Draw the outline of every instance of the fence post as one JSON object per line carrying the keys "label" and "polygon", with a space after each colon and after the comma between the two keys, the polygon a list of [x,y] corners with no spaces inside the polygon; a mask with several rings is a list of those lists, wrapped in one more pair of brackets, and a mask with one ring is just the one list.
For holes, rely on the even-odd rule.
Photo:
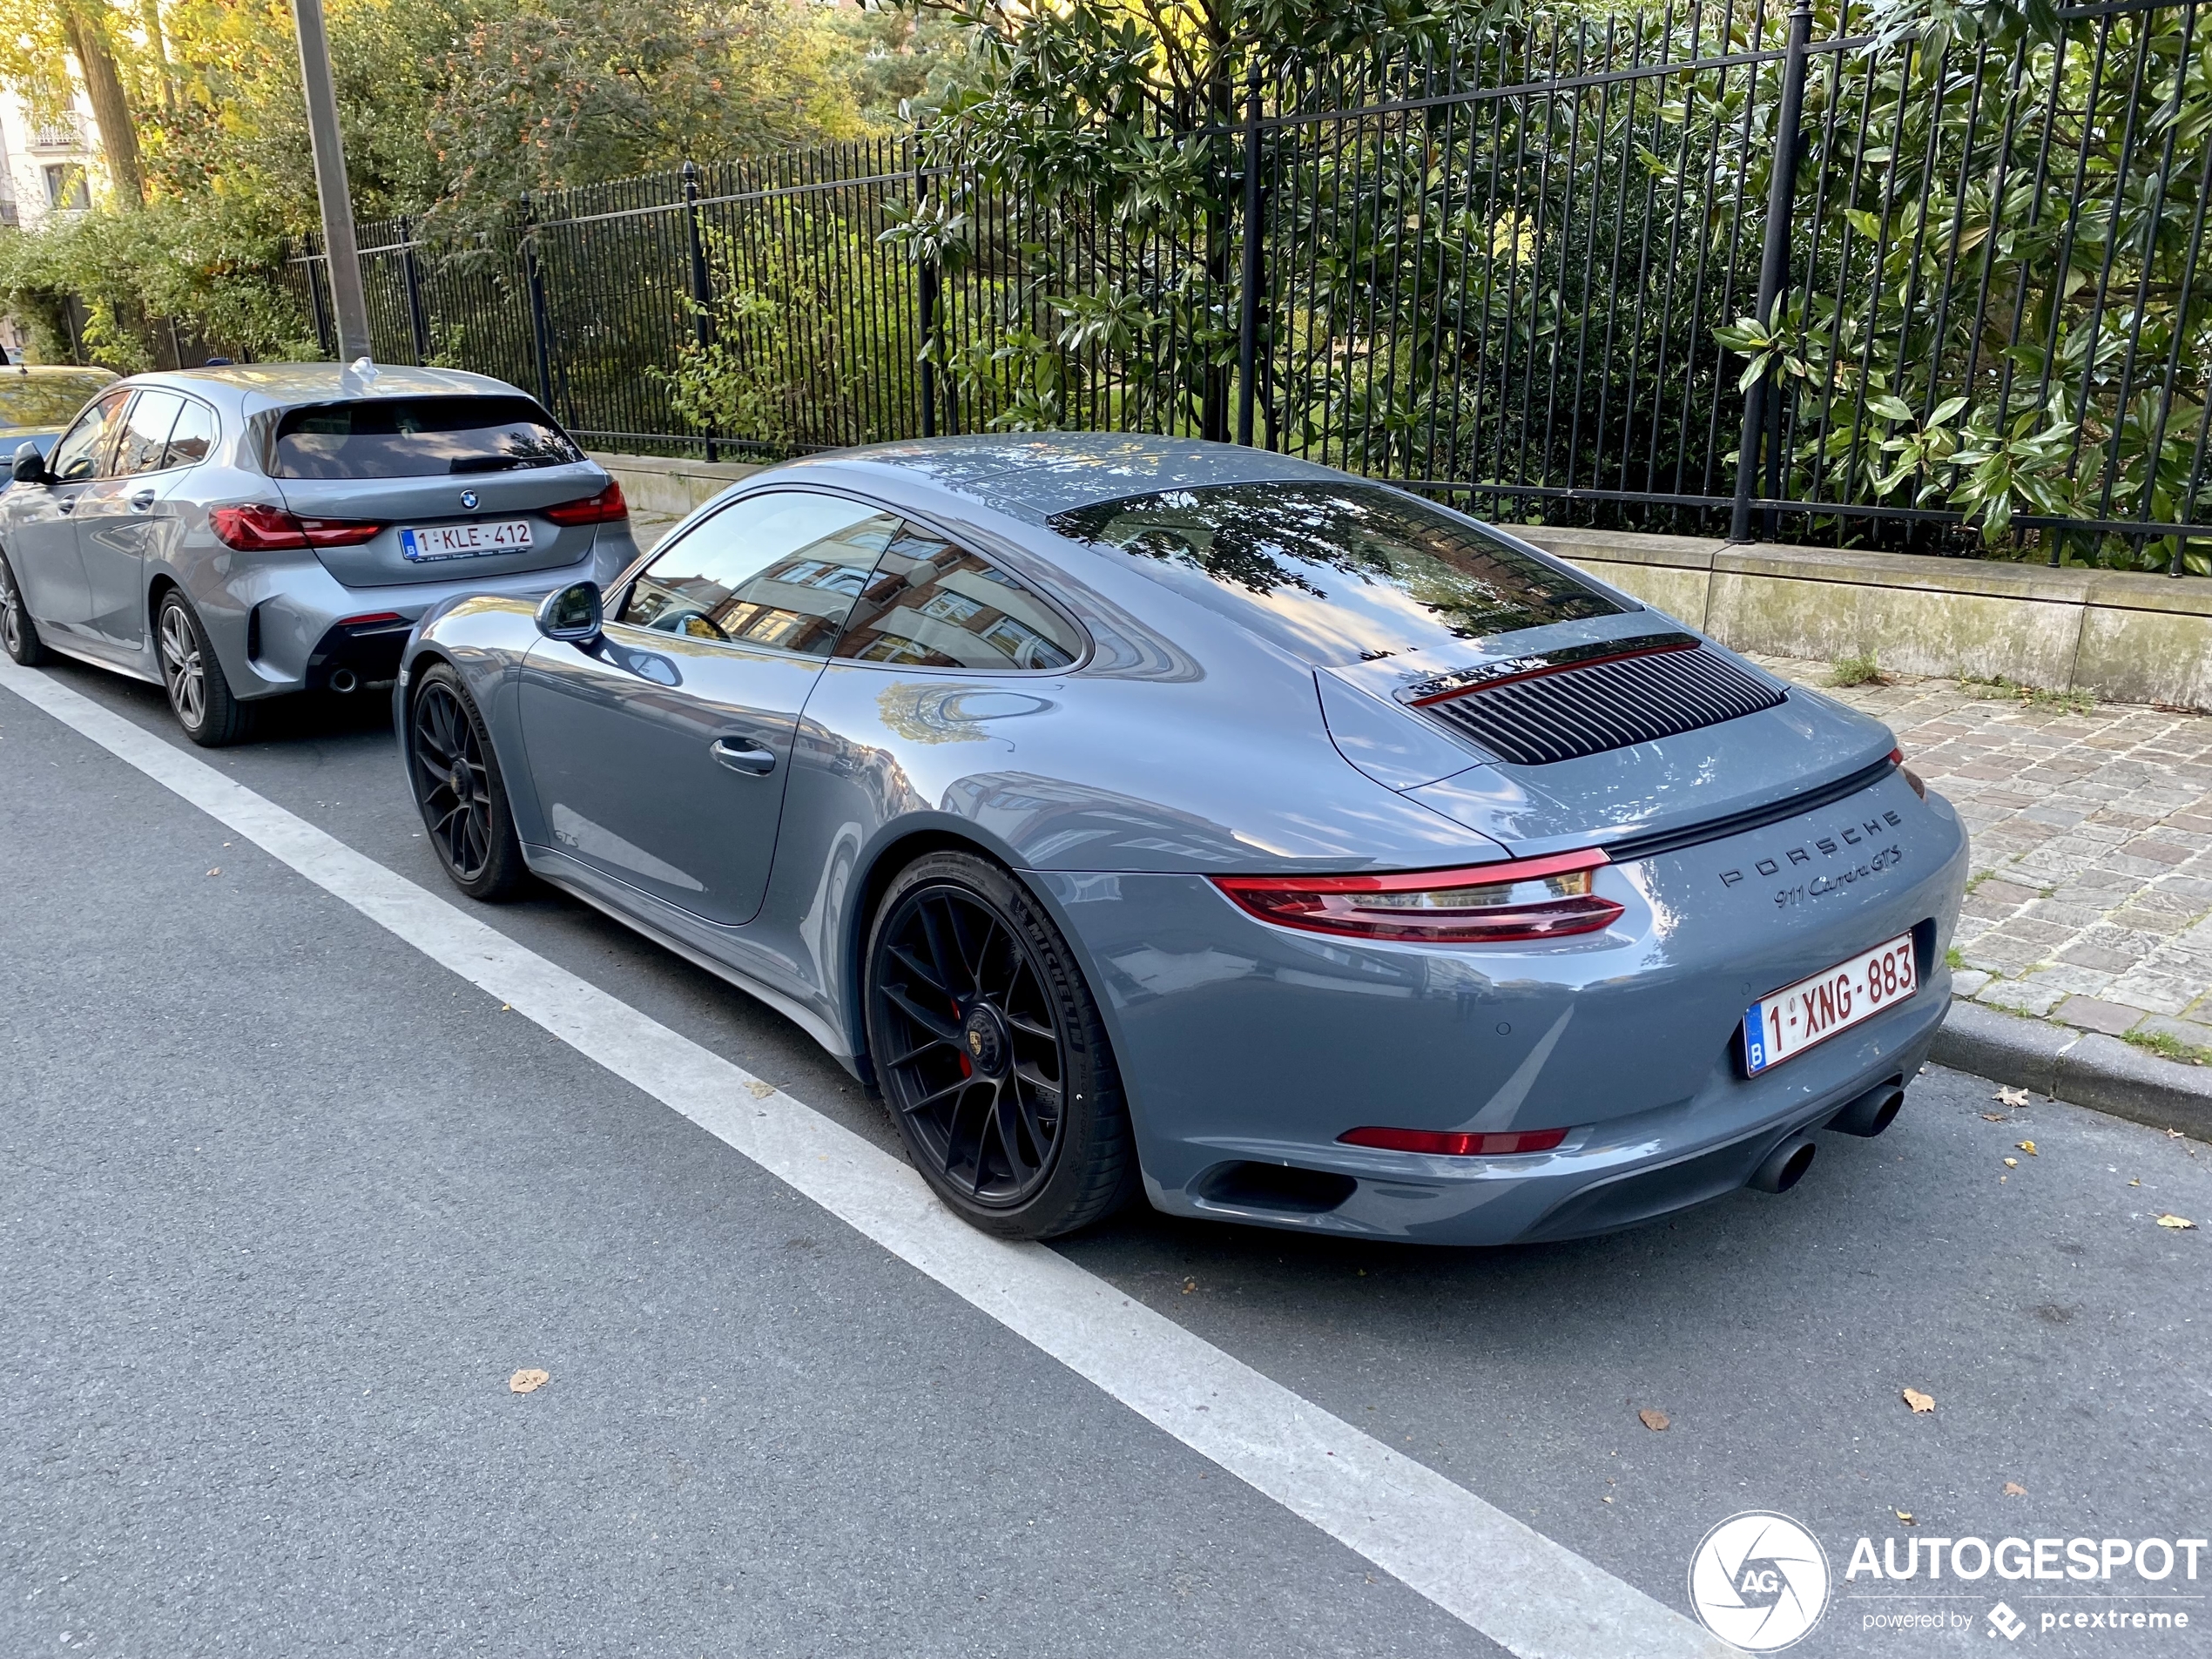
{"label": "fence post", "polygon": [[[700,171],[694,160],[685,160],[681,170],[685,201],[691,295],[696,346],[704,353],[714,341],[711,274],[704,245],[698,206]],[[718,445],[711,431],[705,439],[705,460],[712,463],[718,459]]]}
{"label": "fence post", "polygon": [[1264,228],[1261,223],[1261,184],[1260,72],[1257,61],[1247,67],[1242,221],[1242,253],[1238,335],[1238,381],[1235,442],[1242,446],[1252,445],[1259,291],[1261,287]]}
{"label": "fence post", "polygon": [[418,263],[415,257],[411,221],[403,214],[398,219],[402,273],[410,327],[418,366],[427,364],[431,355],[430,339]]}
{"label": "fence post", "polygon": [[554,408],[551,368],[551,321],[535,239],[536,224],[532,197],[525,191],[521,198],[522,213],[521,251],[529,299],[535,361],[541,403],[550,412]]}
{"label": "fence post", "polygon": [[309,295],[310,307],[318,347],[336,360],[336,347],[323,289],[323,276],[317,267],[322,263],[321,255],[308,255],[303,260]]}
{"label": "fence post", "polygon": [[[939,279],[937,263],[934,254],[925,253],[917,268],[917,292],[921,351],[919,358],[921,436],[927,438],[937,436],[936,380],[934,359]],[[915,213],[921,212],[926,186],[922,154],[917,144],[914,158],[914,202]]]}
{"label": "fence post", "polygon": [[[1780,293],[1788,278],[1795,189],[1800,156],[1803,98],[1807,72],[1812,16],[1811,0],[1798,0],[1791,12],[1756,312],[1761,324],[1771,329],[1776,320]],[[1747,393],[1730,542],[1752,542],[1751,504],[1758,474],[1762,440],[1766,435],[1765,401],[1770,385],[1777,378],[1772,360]]]}

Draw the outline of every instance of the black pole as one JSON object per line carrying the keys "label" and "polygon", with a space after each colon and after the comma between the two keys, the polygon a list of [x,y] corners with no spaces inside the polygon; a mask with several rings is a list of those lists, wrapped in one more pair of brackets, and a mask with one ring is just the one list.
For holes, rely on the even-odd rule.
{"label": "black pole", "polygon": [[334,360],[337,346],[324,291],[325,278],[322,267],[327,262],[320,254],[307,256],[305,265],[312,317],[319,348]]}
{"label": "black pole", "polygon": [[[921,349],[919,361],[921,435],[927,439],[937,435],[936,387],[934,359],[938,297],[938,271],[934,256],[925,253],[919,265],[917,278],[919,317]],[[921,155],[918,145],[915,155],[914,197],[915,214],[919,215],[923,206],[925,185]]]}
{"label": "black pole", "polygon": [[550,412],[554,407],[551,367],[551,322],[536,249],[534,209],[529,192],[523,193],[521,251],[529,299],[536,369],[541,403]]}
{"label": "black pole", "polygon": [[[698,206],[700,171],[696,163],[687,158],[681,170],[685,201],[690,273],[690,286],[695,341],[702,354],[711,347],[714,338],[711,273],[704,244]],[[705,440],[705,459],[711,463],[718,459],[718,446],[711,432]]]}
{"label": "black pole", "polygon": [[[1756,316],[1765,328],[1774,327],[1779,295],[1788,273],[1796,181],[1800,153],[1803,97],[1807,73],[1812,13],[1810,0],[1798,0],[1790,15],[1780,110],[1777,128]],[[1763,439],[1766,436],[1765,401],[1776,368],[1772,360],[1747,392],[1730,542],[1752,542],[1751,512]]]}
{"label": "black pole", "polygon": [[1252,444],[1258,308],[1262,267],[1260,78],[1256,62],[1248,68],[1242,220],[1242,258],[1238,343],[1238,383],[1235,442],[1248,448]]}
{"label": "black pole", "polygon": [[428,319],[409,219],[403,215],[398,220],[402,271],[410,326],[417,365],[428,364],[432,354]]}

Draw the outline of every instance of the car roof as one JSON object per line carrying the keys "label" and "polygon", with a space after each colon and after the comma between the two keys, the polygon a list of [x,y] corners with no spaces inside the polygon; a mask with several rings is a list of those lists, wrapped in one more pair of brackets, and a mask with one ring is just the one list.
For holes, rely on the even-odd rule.
{"label": "car roof", "polygon": [[522,395],[517,388],[492,377],[455,369],[372,364],[365,370],[333,362],[280,362],[232,365],[151,373],[132,377],[132,385],[165,385],[228,402],[247,415],[337,401],[431,395]]}
{"label": "car roof", "polygon": [[817,466],[888,468],[1011,515],[1036,522],[1084,505],[1169,489],[1250,482],[1297,480],[1345,482],[1341,472],[1264,449],[1197,440],[1136,434],[1046,432],[980,435],[897,442],[827,453],[776,469],[786,475]]}

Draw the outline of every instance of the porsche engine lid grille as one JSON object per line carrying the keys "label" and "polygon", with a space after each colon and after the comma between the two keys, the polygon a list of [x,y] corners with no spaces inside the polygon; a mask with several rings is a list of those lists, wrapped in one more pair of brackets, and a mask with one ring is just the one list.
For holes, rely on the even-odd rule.
{"label": "porsche engine lid grille", "polygon": [[[1421,711],[1513,764],[1542,765],[1594,754],[1708,726],[1781,705],[1784,691],[1700,643],[1679,634],[1662,640],[1621,641],[1615,653],[1591,659],[1536,662],[1520,672],[1418,700]],[[1572,654],[1585,659],[1587,646]]]}

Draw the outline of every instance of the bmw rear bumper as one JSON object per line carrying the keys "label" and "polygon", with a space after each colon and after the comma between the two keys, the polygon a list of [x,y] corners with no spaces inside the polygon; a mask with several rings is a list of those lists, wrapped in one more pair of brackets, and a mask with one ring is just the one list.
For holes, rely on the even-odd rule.
{"label": "bmw rear bumper", "polygon": [[534,599],[580,579],[610,583],[634,560],[637,550],[625,525],[602,526],[585,557],[567,565],[498,577],[471,577],[462,569],[448,581],[356,588],[340,583],[309,553],[288,563],[259,560],[215,598],[194,597],[237,696],[246,699],[329,688],[343,674],[356,685],[390,680],[415,624],[437,605],[456,597],[482,594]]}
{"label": "bmw rear bumper", "polygon": [[[1360,943],[1268,926],[1234,908],[1203,876],[1032,875],[1084,957],[1116,1042],[1150,1202],[1169,1212],[1354,1236],[1453,1244],[1492,1244],[1602,1233],[1700,1203],[1743,1185],[1770,1151],[1875,1085],[1915,1075],[1948,1006],[1950,975],[1943,964],[1966,875],[1966,837],[1947,803],[1919,800],[1895,773],[1854,799],[1763,829],[1600,872],[1601,888],[1629,908],[1606,934],[1487,951]],[[1914,934],[1920,984],[1911,998],[1754,1077],[1744,1075],[1738,1026],[1752,1000],[1906,931]],[[1360,1125],[1438,1130],[1570,1129],[1554,1152],[1502,1157],[1447,1157],[1344,1146],[1336,1137]]]}

